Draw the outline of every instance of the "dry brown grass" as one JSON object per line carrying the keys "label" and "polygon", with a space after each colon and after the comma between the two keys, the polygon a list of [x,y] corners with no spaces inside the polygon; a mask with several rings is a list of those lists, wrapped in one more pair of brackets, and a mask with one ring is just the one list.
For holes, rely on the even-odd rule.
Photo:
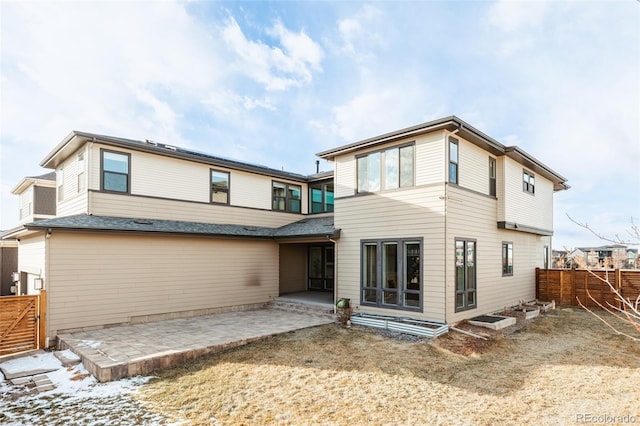
{"label": "dry brown grass", "polygon": [[146,387],[142,396],[148,405],[194,424],[285,424],[377,425],[400,424],[575,424],[581,414],[617,416],[635,416],[640,423],[640,344],[613,334],[594,317],[581,310],[568,308],[557,310],[510,334],[494,334],[488,343],[478,344],[475,339],[456,333],[440,338],[434,343],[399,340],[359,328],[348,329],[335,325],[312,328],[275,337],[161,372],[159,378]]}

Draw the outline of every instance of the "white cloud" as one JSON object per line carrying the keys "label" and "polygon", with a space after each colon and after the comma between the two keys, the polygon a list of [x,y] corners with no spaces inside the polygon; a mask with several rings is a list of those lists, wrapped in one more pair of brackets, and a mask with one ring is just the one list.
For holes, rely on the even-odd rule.
{"label": "white cloud", "polygon": [[268,33],[277,36],[280,40],[285,50],[292,59],[294,63],[298,63],[298,66],[307,63],[315,70],[321,70],[321,64],[324,54],[322,48],[307,35],[302,30],[298,33],[291,32],[283,26],[281,22],[277,22],[274,26]]}
{"label": "white cloud", "polygon": [[242,113],[245,111],[250,111],[259,108],[271,111],[276,111],[277,107],[273,105],[268,96],[261,99],[240,95],[229,90],[214,93],[206,99],[202,100],[202,103],[213,108],[216,114],[227,116],[231,115],[234,116]]}
{"label": "white cloud", "polygon": [[489,23],[505,31],[513,31],[527,29],[539,25],[545,16],[550,3],[546,1],[527,1],[501,0],[496,2],[491,6],[488,16]]}
{"label": "white cloud", "polygon": [[313,78],[313,71],[320,71],[323,54],[322,48],[303,32],[297,34],[290,31],[279,22],[268,32],[278,37],[283,48],[275,46],[269,46],[261,42],[248,40],[235,19],[231,17],[222,32],[223,38],[230,50],[236,54],[238,58],[235,64],[236,70],[245,74],[256,81],[264,85],[267,90],[274,91],[282,91],[292,87],[300,87],[311,82]]}
{"label": "white cloud", "polygon": [[[222,67],[210,39],[200,24],[187,14],[181,4],[172,2],[150,3],[127,3],[126,8],[118,3],[53,3],[16,3],[3,5],[3,66],[3,137],[17,140],[32,139],[50,147],[72,129],[106,131],[133,136],[143,134],[153,138],[180,137],[177,128],[179,115],[173,110],[181,104],[178,98],[197,98],[203,89],[217,83],[217,73]],[[145,115],[145,122],[139,122],[140,110]],[[43,124],[42,117],[49,117]]]}
{"label": "white cloud", "polygon": [[[379,87],[369,89],[353,97],[347,102],[332,109],[333,119],[332,131],[345,141],[353,141],[402,128],[416,123],[416,106],[420,104],[419,98],[415,95],[420,92],[417,88],[412,93],[409,89],[410,83],[405,86],[388,86],[383,90]],[[424,109],[428,109],[427,105],[423,105]]]}
{"label": "white cloud", "polygon": [[377,30],[384,17],[383,12],[377,7],[370,5],[365,5],[352,16],[337,21],[337,42],[327,41],[329,45],[334,46],[337,53],[351,58],[358,62],[374,58],[374,51],[382,47],[386,46],[386,38]]}

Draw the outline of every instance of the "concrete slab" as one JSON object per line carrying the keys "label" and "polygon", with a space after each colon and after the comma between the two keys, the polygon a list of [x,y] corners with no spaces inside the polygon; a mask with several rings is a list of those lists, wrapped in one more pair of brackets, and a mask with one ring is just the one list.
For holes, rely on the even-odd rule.
{"label": "concrete slab", "polygon": [[40,352],[35,354],[10,360],[0,363],[0,370],[6,379],[9,380],[22,377],[33,376],[54,371],[63,366],[58,360],[52,360],[48,357],[44,356],[44,352]]}
{"label": "concrete slab", "polygon": [[278,334],[334,322],[334,318],[308,313],[290,312],[274,309],[256,309],[258,310],[238,311],[202,316],[115,327],[58,335],[60,349],[69,349],[80,357],[85,368],[101,382],[137,375],[148,374],[154,370],[169,367],[200,356],[225,350]]}

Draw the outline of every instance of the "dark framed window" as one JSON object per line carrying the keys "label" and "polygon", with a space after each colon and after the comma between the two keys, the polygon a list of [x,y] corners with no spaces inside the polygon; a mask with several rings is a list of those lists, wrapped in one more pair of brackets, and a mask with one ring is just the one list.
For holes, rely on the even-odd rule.
{"label": "dark framed window", "polygon": [[357,157],[357,192],[361,193],[376,192],[382,190],[390,190],[405,187],[409,187],[414,185],[415,163],[414,153],[415,149],[413,143],[386,149],[382,151],[378,151]]}
{"label": "dark framed window", "polygon": [[496,191],[497,187],[496,183],[497,169],[496,159],[492,157],[489,157],[489,195],[494,196],[496,196]]}
{"label": "dark framed window", "polygon": [[476,272],[476,240],[456,239],[455,242],[455,312],[471,309],[477,307]]}
{"label": "dark framed window", "polygon": [[361,240],[361,304],[380,307],[418,311],[422,311],[422,238],[409,238],[405,239],[373,240]]}
{"label": "dark framed window", "polygon": [[313,290],[328,291],[333,289],[334,285],[334,261],[335,255],[334,246],[325,244],[310,246],[308,252],[308,289]]}
{"label": "dark framed window", "polygon": [[230,176],[229,172],[211,169],[211,198],[210,200],[212,203],[229,204],[230,200],[229,194],[230,182]]}
{"label": "dark framed window", "polygon": [[103,150],[101,150],[101,190],[111,192],[126,193],[130,193],[130,154],[126,153]]}
{"label": "dark framed window", "polygon": [[550,252],[549,248],[550,247],[545,245],[543,249],[543,265],[544,269],[549,269]]}
{"label": "dark framed window", "polygon": [[301,213],[301,186],[281,182],[273,181],[272,186],[272,196],[273,210],[294,213]]}
{"label": "dark framed window", "polygon": [[523,170],[523,191],[531,194],[535,194],[535,178],[534,174],[531,173],[525,170],[524,172]]}
{"label": "dark framed window", "polygon": [[86,191],[85,165],[85,158],[84,151],[78,153],[77,158],[77,192],[80,193]]}
{"label": "dark framed window", "polygon": [[502,242],[502,276],[513,276],[513,242]]}
{"label": "dark framed window", "polygon": [[57,199],[59,202],[64,200],[64,179],[65,181],[64,172],[64,168],[61,167],[58,171],[57,176]]}
{"label": "dark framed window", "polygon": [[458,140],[452,137],[449,137],[449,182],[452,183],[458,184],[458,180],[459,174],[458,167],[459,159]]}
{"label": "dark framed window", "polygon": [[310,202],[309,211],[311,213],[315,213],[334,212],[334,185],[332,181],[331,183],[321,183],[311,184],[309,188],[309,204]]}

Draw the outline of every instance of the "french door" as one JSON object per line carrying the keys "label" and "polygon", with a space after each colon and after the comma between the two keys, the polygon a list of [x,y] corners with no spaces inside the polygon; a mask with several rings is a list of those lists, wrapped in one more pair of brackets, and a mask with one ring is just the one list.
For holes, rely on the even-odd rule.
{"label": "french door", "polygon": [[455,246],[455,310],[458,311],[475,308],[477,306],[476,277],[476,240],[455,239]]}
{"label": "french door", "polygon": [[334,249],[333,245],[318,245],[309,247],[308,258],[308,290],[331,291],[334,287]]}

